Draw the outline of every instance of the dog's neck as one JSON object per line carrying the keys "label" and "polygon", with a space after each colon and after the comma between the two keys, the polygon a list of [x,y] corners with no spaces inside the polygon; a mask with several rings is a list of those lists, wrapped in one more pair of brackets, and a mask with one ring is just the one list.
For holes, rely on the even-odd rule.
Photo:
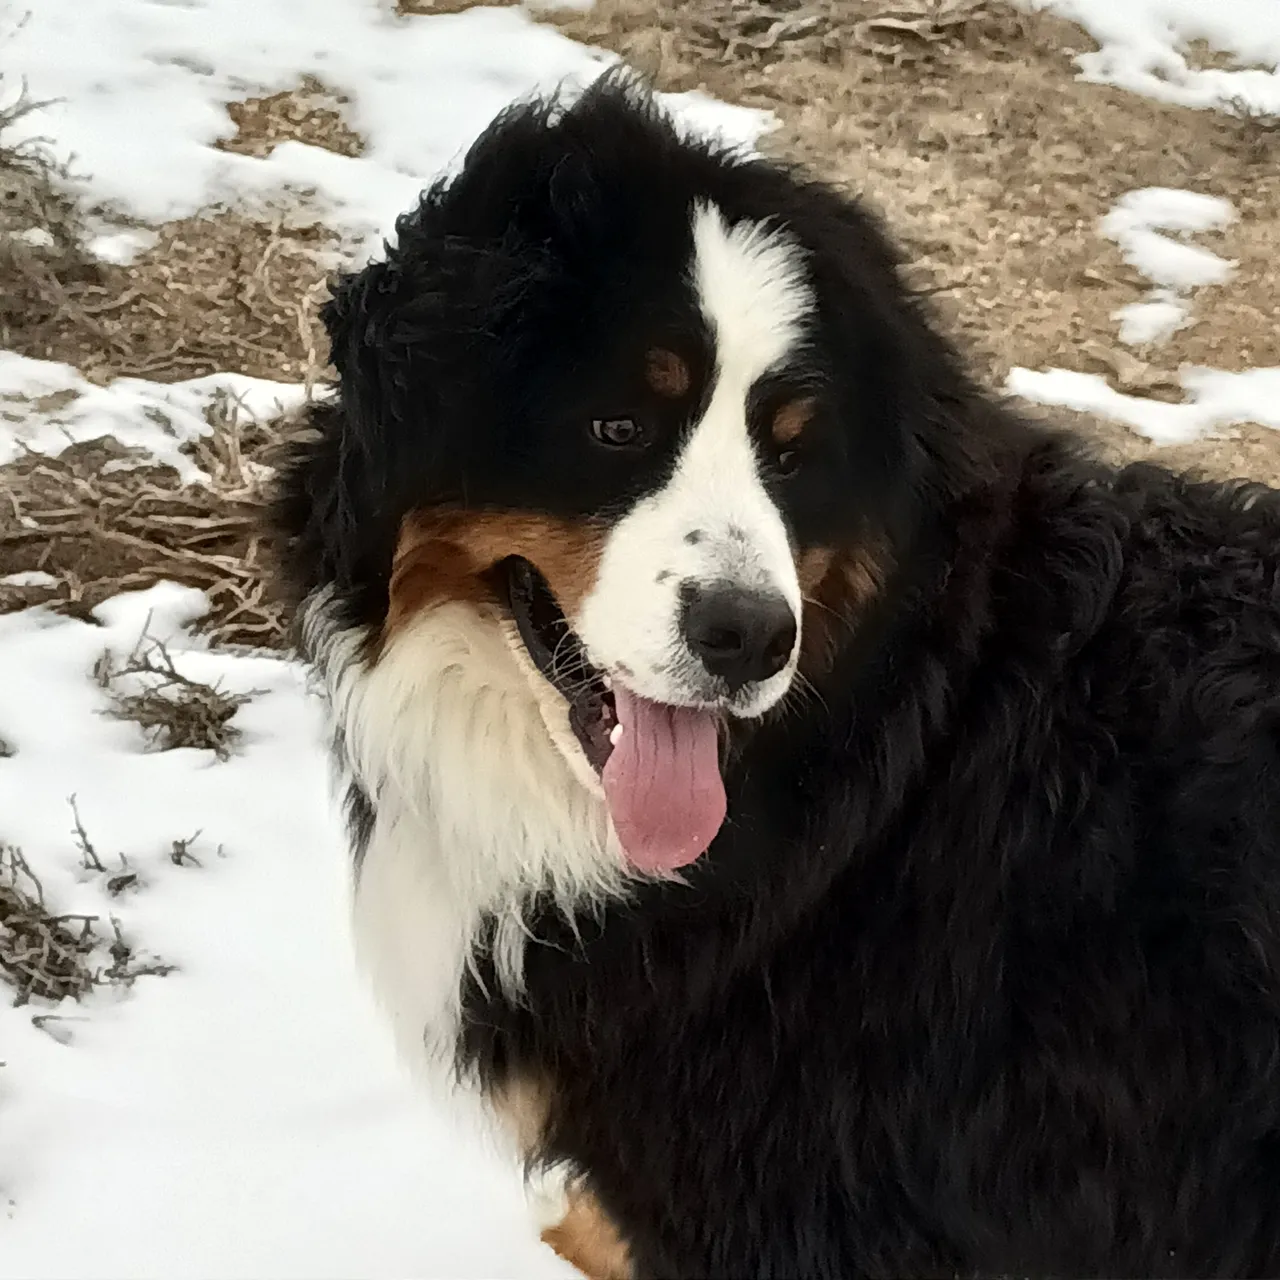
{"label": "dog's neck", "polygon": [[540,702],[536,685],[521,668],[496,615],[472,604],[448,604],[424,613],[382,645],[375,664],[364,660],[365,636],[332,626],[321,598],[309,606],[304,636],[328,692],[344,770],[367,799],[370,818],[359,835],[355,929],[359,954],[407,1054],[421,1056],[424,1042],[432,1055],[452,1055],[457,1036],[461,988],[483,930],[492,971],[506,996],[518,996],[522,986],[528,911],[534,900],[549,901],[569,920],[627,892],[627,877],[599,788],[590,786],[556,742],[556,705]]}

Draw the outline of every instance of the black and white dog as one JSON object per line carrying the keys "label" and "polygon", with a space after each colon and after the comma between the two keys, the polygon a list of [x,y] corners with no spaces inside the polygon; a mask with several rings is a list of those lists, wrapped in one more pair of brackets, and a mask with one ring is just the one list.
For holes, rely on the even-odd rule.
{"label": "black and white dog", "polygon": [[543,102],[507,112],[402,223],[386,259],[340,281],[325,313],[340,385],[285,468],[274,516],[308,654],[325,679],[346,780],[359,948],[407,1052],[451,1065],[509,1120],[529,1159],[569,1169],[576,1199],[556,1244],[600,1277],[1280,1276],[1280,498],[1259,486],[1198,484],[1149,465],[1116,472],[1018,420],[974,384],[903,285],[882,231],[855,203],[778,165],[683,138],[635,85],[611,76],[571,106]]}

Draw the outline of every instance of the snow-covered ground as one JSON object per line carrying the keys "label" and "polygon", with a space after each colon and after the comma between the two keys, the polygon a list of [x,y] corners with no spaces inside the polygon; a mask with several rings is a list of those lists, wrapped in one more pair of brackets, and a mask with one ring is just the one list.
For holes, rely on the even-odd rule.
{"label": "snow-covered ground", "polygon": [[[394,15],[390,0],[60,0],[39,0],[25,21],[4,31],[6,6],[0,1],[0,65],[21,70],[32,98],[52,105],[20,122],[18,130],[51,137],[60,156],[71,161],[88,204],[104,204],[148,222],[182,217],[220,200],[270,200],[286,188],[294,199],[307,193],[332,226],[368,246],[391,232],[395,217],[413,205],[426,180],[449,167],[488,121],[514,98],[562,87],[568,92],[584,87],[616,60],[612,54],[578,45],[514,7],[484,8],[427,18]],[[210,145],[235,133],[225,102],[295,87],[307,75],[349,99],[345,117],[366,142],[361,157],[344,157],[319,147],[288,141],[263,158],[220,151]],[[685,119],[734,141],[750,143],[768,122],[760,112],[685,94],[671,100]]]}
{"label": "snow-covered ground", "polygon": [[[349,959],[345,923],[346,858],[329,799],[318,708],[298,667],[278,657],[208,652],[188,631],[204,604],[198,593],[165,586],[103,605],[96,625],[35,610],[0,618],[0,845],[19,847],[58,912],[114,918],[138,955],[175,968],[61,1007],[0,1005],[0,1277],[561,1277],[573,1274],[541,1246],[516,1173],[478,1131],[406,1081]],[[0,0],[0,63],[50,105],[22,122],[70,160],[86,205],[97,209],[101,254],[119,260],[148,239],[132,222],[157,222],[222,202],[308,201],[358,258],[505,103],[532,91],[585,85],[610,62],[510,7],[431,17],[396,17],[385,0]],[[1280,0],[1047,0],[1056,10],[1088,27],[1104,47],[1079,61],[1083,76],[1210,110],[1280,110]],[[304,389],[225,374],[167,386],[132,378],[95,388],[73,368],[0,351],[0,463],[28,450],[50,453],[103,432],[199,480],[181,445],[205,431],[213,398],[231,396],[251,415],[296,405]],[[1116,315],[1119,342],[1158,343],[1191,319],[1205,289],[1229,286],[1232,265],[1195,240],[1233,217],[1205,174],[1198,192],[1132,192],[1100,228],[1151,281],[1151,291]],[[243,736],[225,761],[206,750],[151,751],[138,726],[104,716],[110,698],[93,673],[104,650],[130,653],[143,633],[165,641],[180,672],[250,696],[234,719]],[[1102,380],[1064,370],[1013,371],[1010,389],[1030,398],[1102,411],[1159,440],[1178,440],[1241,420],[1280,426],[1280,370],[1186,370],[1184,405],[1119,395]],[[348,118],[367,144],[359,159],[288,141],[261,159],[212,147],[233,132],[226,101],[293,86],[307,74],[349,99]],[[686,94],[673,102],[688,124],[748,144],[771,122],[764,115]],[[1198,37],[1254,66],[1221,72],[1188,67],[1185,43]],[[69,799],[109,871],[84,870]],[[173,841],[192,838],[188,858],[173,859]],[[108,882],[126,872],[138,878],[115,894]]]}
{"label": "snow-covered ground", "polygon": [[[1272,0],[1021,0],[1027,9],[1049,9],[1085,28],[1100,46],[1097,51],[1079,54],[1077,61],[1084,79],[1110,84],[1165,102],[1196,108],[1210,108],[1269,115],[1280,115],[1280,7]],[[1194,41],[1230,58],[1236,65],[1224,68],[1199,66],[1189,54]]]}
{"label": "snow-covered ground", "polygon": [[[317,705],[299,667],[278,657],[208,652],[186,629],[205,609],[200,594],[170,586],[119,598],[98,609],[99,626],[34,609],[0,619],[0,848],[18,847],[56,912],[115,920],[139,956],[174,968],[72,1003],[0,1004],[0,1277],[561,1277],[576,1274],[542,1245],[518,1172],[467,1114],[426,1098],[405,1076],[350,960],[346,928],[347,857],[328,795],[328,762]],[[118,262],[149,241],[144,224],[218,204],[309,201],[358,260],[502,106],[534,91],[585,86],[614,59],[573,43],[518,9],[478,9],[460,15],[402,18],[375,0],[280,0],[44,0],[19,10],[0,3],[1,65],[24,76],[31,98],[51,103],[20,124],[70,162],[86,206],[96,211],[101,256]],[[0,351],[0,462],[107,434],[197,483],[201,475],[181,447],[209,430],[207,411],[219,397],[258,417],[297,405],[305,388],[224,374],[171,385],[126,378],[98,388],[72,367]],[[111,697],[94,676],[104,649],[129,654],[144,634],[163,641],[181,673],[251,696],[234,717],[241,736],[227,760],[201,750],[151,751],[138,725],[104,716]],[[293,86],[307,73],[349,99],[348,116],[367,144],[358,160],[291,142],[262,159],[219,151],[210,144],[234,133],[225,102]],[[771,121],[762,113],[683,94],[670,101],[686,125],[748,146]],[[109,871],[85,871],[73,830],[77,815]],[[198,833],[187,858],[173,859],[173,843]]]}
{"label": "snow-covered ground", "polygon": [[[515,1169],[501,1162],[495,1145],[430,1105],[403,1076],[356,976],[345,940],[345,855],[328,803],[328,771],[318,708],[299,667],[276,657],[208,652],[184,628],[205,609],[200,592],[164,586],[116,598],[96,612],[101,626],[33,610],[0,618],[0,730],[11,756],[0,760],[0,835],[23,852],[58,911],[115,918],[141,958],[176,966],[169,976],[139,976],[131,988],[60,1008],[0,1005],[0,1275],[13,1278],[232,1277],[562,1277],[574,1274],[540,1245]],[[127,656],[143,634],[162,642],[183,675],[252,697],[236,715],[242,737],[228,760],[200,750],[150,751],[138,725],[107,717],[108,696],[93,675],[104,649]],[[76,815],[108,872],[86,871],[74,835]],[[127,871],[138,879],[114,896],[107,881]],[[173,860],[173,841],[187,841],[188,856]]]}
{"label": "snow-covered ground", "polygon": [[[1171,104],[1261,117],[1280,117],[1280,2],[1276,0],[1019,0],[1026,9],[1047,9],[1084,27],[1101,48],[1076,57],[1082,79],[1112,85]],[[1192,235],[1226,228],[1236,216],[1230,203],[1212,193],[1212,173],[1202,176],[1206,189],[1197,192],[1160,189],[1135,190],[1123,197],[1099,227],[1099,234],[1118,243],[1127,261],[1152,282],[1150,293],[1117,313],[1119,341],[1127,345],[1159,344],[1191,321],[1191,300],[1199,289],[1229,282],[1234,265],[1189,240]],[[1159,444],[1182,443],[1247,422],[1280,429],[1280,367],[1239,371],[1188,367],[1179,371],[1184,400],[1178,403],[1118,392],[1102,377],[1061,368],[1037,371],[1014,367],[1005,387],[1012,394],[1039,404],[1089,412],[1123,425]],[[1228,68],[1199,68],[1187,57],[1196,41],[1239,64]]]}

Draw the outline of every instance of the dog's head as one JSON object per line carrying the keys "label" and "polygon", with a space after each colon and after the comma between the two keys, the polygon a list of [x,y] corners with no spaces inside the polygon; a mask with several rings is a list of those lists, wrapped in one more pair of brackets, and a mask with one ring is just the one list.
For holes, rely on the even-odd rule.
{"label": "dog's head", "polygon": [[920,430],[952,372],[949,355],[902,296],[892,255],[872,222],[852,203],[779,167],[684,138],[635,86],[608,78],[568,109],[544,103],[510,111],[475,144],[457,176],[437,186],[401,224],[387,259],[341,281],[325,313],[340,381],[340,405],[319,417],[324,438],[294,469],[282,510],[305,589],[324,588],[378,646],[446,606],[501,634],[582,785],[603,789],[621,843],[637,867],[676,867],[704,850],[725,815],[718,746],[723,727],[764,716],[827,661],[891,567],[893,528],[917,487],[926,453]]}

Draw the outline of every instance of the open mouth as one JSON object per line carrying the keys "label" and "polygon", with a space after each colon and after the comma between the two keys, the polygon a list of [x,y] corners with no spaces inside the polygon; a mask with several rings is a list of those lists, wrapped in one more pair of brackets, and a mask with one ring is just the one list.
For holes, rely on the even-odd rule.
{"label": "open mouth", "polygon": [[526,650],[540,673],[567,701],[570,725],[589,763],[599,773],[616,834],[629,862],[639,870],[666,873],[693,861],[708,848],[726,817],[727,799],[719,761],[719,716],[712,710],[659,703],[636,694],[592,664],[545,579],[528,560],[512,556],[499,566],[510,611]]}
{"label": "open mouth", "polygon": [[602,773],[615,745],[618,725],[616,701],[607,676],[589,662],[580,639],[572,629],[544,578],[528,560],[514,556],[502,563],[510,609],[526,649],[540,672],[569,703],[569,722],[591,766]]}

